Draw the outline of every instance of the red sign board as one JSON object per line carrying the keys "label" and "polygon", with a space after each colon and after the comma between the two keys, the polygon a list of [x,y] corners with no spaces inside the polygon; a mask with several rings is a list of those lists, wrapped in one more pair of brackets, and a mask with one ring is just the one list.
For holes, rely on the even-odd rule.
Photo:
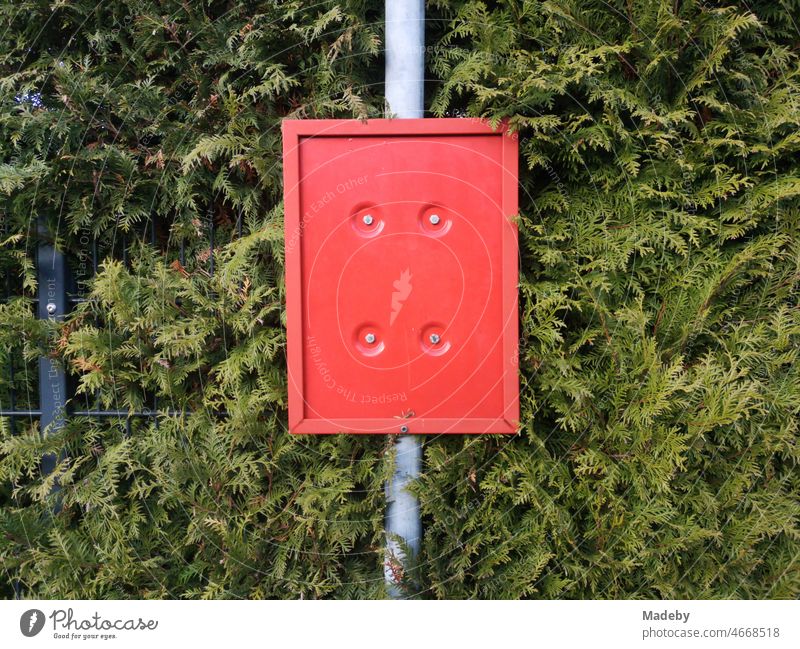
{"label": "red sign board", "polygon": [[516,138],[477,119],[421,119],[417,120],[319,120],[283,121],[284,153],[287,326],[290,431],[294,433],[511,433],[516,431],[519,417],[517,272],[518,150]]}

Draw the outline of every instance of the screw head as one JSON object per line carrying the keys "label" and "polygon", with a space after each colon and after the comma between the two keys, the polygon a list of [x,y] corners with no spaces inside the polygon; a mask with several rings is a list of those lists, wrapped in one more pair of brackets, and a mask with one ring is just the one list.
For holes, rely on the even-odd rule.
{"label": "screw head", "polygon": [[376,338],[374,334],[372,333],[368,333],[365,337],[365,341],[369,344],[373,344],[375,342]]}
{"label": "screw head", "polygon": [[407,433],[408,431],[409,430],[407,425],[402,425],[400,428],[400,432],[403,433]]}
{"label": "screw head", "polygon": [[369,226],[373,224],[374,220],[374,218],[369,214],[363,216],[362,220],[365,225]]}
{"label": "screw head", "polygon": [[431,214],[429,218],[429,222],[433,225],[437,225],[439,224],[441,219],[440,219],[439,215],[435,214]]}
{"label": "screw head", "polygon": [[431,334],[429,339],[431,343],[435,345],[439,343],[441,339],[439,335],[437,334]]}
{"label": "screw head", "polygon": [[50,302],[46,305],[46,309],[47,313],[51,315],[55,314],[57,307],[55,303]]}

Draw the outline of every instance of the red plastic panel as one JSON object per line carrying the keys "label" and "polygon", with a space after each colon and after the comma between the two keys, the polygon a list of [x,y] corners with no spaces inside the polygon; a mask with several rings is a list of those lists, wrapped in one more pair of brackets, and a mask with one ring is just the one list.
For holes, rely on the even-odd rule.
{"label": "red plastic panel", "polygon": [[518,152],[517,140],[502,129],[494,131],[483,121],[463,119],[426,119],[422,120],[321,120],[283,121],[284,153],[289,426],[292,433],[510,433],[516,430],[519,418],[517,281],[517,231],[513,219],[517,212]]}

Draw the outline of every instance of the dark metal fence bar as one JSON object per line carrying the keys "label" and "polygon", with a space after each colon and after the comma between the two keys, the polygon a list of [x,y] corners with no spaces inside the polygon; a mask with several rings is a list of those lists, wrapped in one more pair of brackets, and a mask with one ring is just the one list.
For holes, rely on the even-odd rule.
{"label": "dark metal fence bar", "polygon": [[[86,298],[78,296],[68,295],[65,298],[66,302],[70,304],[75,304],[90,301]],[[39,297],[34,297],[29,300],[34,304],[38,305],[40,301]]]}
{"label": "dark metal fence bar", "polygon": [[[13,347],[10,351],[8,362],[9,364],[9,377],[10,381],[9,398],[9,403],[11,411],[16,411],[16,399],[15,378],[15,374],[13,358]],[[13,417],[10,422],[11,431],[12,435],[16,435],[16,422]]]}
{"label": "dark metal fence bar", "polygon": [[[9,386],[9,403],[11,411],[16,411],[16,387],[15,382],[16,378],[14,364],[14,347],[9,350],[8,362]],[[4,275],[4,299],[7,303],[11,295],[11,285],[10,274],[7,269]],[[16,421],[13,417],[10,422],[10,427],[12,435],[16,435]],[[4,224],[3,231],[5,237],[8,233],[8,227]]]}
{"label": "dark metal fence bar", "polygon": [[[122,419],[149,418],[157,421],[158,417],[163,416],[179,416],[187,413],[189,411],[181,410],[166,410],[162,411],[152,410],[135,411],[119,410],[66,410],[63,415],[67,418],[76,417],[99,418],[118,418]],[[0,410],[0,417],[17,418],[24,418],[39,417],[43,415],[41,410],[30,409],[28,410]],[[222,417],[228,417],[227,411],[216,411],[212,414]]]}
{"label": "dark metal fence bar", "polygon": [[96,274],[98,265],[97,241],[96,237],[92,237],[91,251],[92,257],[92,263],[93,273]]}
{"label": "dark metal fence bar", "polygon": [[41,410],[16,410],[11,403],[12,407],[10,410],[0,410],[0,417],[5,417],[14,418],[22,418],[39,417],[43,414]]}
{"label": "dark metal fence bar", "polygon": [[[46,320],[62,319],[69,308],[66,295],[67,277],[67,268],[65,256],[50,240],[44,224],[40,221],[39,232],[42,242],[38,245],[37,256],[38,304],[37,312],[38,318]],[[40,425],[43,433],[54,433],[64,425],[67,394],[66,374],[56,358],[46,356],[39,359]],[[41,466],[43,474],[53,473],[58,457],[52,453],[43,457]]]}
{"label": "dark metal fence bar", "polygon": [[209,249],[210,275],[213,276],[215,271],[214,258],[214,232],[213,203],[210,203],[208,209],[209,231]]}
{"label": "dark metal fence bar", "polygon": [[[87,417],[110,418],[156,418],[160,416],[177,416],[187,413],[183,410],[163,410],[165,411],[153,410],[132,411],[124,410],[71,410],[67,409],[63,414],[67,417]],[[18,418],[31,417],[38,417],[42,415],[42,410],[28,409],[30,410],[0,410],[0,417]],[[214,413],[220,416],[227,416],[227,412],[222,411]]]}
{"label": "dark metal fence bar", "polygon": [[177,410],[159,411],[151,411],[147,410],[141,411],[111,410],[81,410],[79,411],[70,411],[70,416],[80,417],[125,418],[156,418],[161,415],[168,416],[175,416],[183,414],[184,411]]}

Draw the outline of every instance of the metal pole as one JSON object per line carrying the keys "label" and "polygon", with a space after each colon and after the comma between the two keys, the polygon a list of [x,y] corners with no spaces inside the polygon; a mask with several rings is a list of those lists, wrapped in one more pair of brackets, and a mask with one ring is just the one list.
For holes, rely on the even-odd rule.
{"label": "metal pole", "polygon": [[387,116],[394,116],[400,118],[422,118],[424,114],[424,60],[425,46],[424,33],[425,13],[424,0],[386,0],[385,5],[386,27],[386,41],[385,92],[387,104]]}
{"label": "metal pole", "polygon": [[[424,29],[425,13],[424,0],[385,0],[386,31],[386,53],[385,88],[387,117],[406,118],[422,118],[424,114]],[[408,558],[402,550],[400,540],[412,555],[418,555],[422,533],[419,500],[406,490],[407,485],[420,475],[422,459],[422,436],[400,435],[395,444],[395,469],[391,480],[386,486],[387,507],[385,527],[387,535],[384,568],[384,575],[389,595],[394,598],[402,598],[404,594],[401,584]]]}

